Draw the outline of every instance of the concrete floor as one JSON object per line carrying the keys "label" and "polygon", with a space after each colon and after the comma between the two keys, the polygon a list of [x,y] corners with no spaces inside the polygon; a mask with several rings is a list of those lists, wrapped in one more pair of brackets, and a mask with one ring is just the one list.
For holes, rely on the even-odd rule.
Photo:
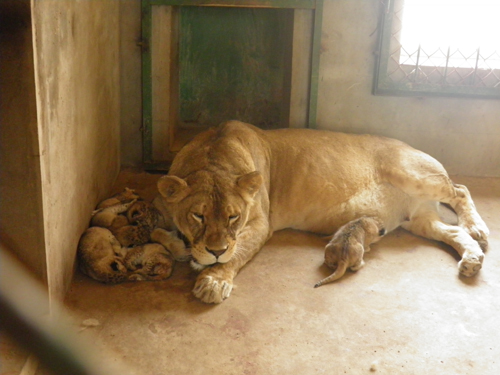
{"label": "concrete floor", "polygon": [[[65,303],[79,320],[95,318],[101,325],[81,331],[81,335],[96,335],[96,346],[111,348],[115,356],[147,375],[174,374],[368,374],[454,374],[491,375],[500,374],[500,251],[500,179],[455,177],[453,181],[468,185],[480,213],[490,228],[490,249],[486,256],[483,268],[475,278],[467,279],[457,276],[457,254],[446,245],[416,237],[403,230],[397,230],[372,247],[372,251],[365,255],[366,266],[356,273],[349,273],[337,282],[314,289],[312,285],[331,272],[322,264],[324,241],[311,234],[289,231],[278,232],[254,259],[237,276],[232,296],[220,305],[206,305],[195,299],[191,293],[196,275],[186,263],[178,263],[171,278],[163,282],[143,282],[103,285],[77,273]],[[155,181],[160,176],[123,171],[116,185],[116,192],[127,186],[148,198],[155,196]]]}
{"label": "concrete floor", "polygon": [[19,374],[29,354],[24,350],[17,345],[10,339],[0,332],[0,375],[15,375]]}

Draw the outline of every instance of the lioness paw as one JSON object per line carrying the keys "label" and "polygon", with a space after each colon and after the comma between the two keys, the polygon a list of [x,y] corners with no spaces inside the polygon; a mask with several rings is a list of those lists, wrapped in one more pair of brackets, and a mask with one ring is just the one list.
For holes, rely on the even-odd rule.
{"label": "lioness paw", "polygon": [[233,287],[232,281],[223,279],[218,277],[214,276],[207,275],[207,276],[200,275],[197,280],[195,286],[193,290],[193,294],[202,301],[206,303],[220,303],[224,300],[229,297]]}
{"label": "lioness paw", "polygon": [[482,263],[485,255],[477,255],[469,254],[464,256],[458,265],[459,273],[467,277],[474,276],[482,267]]}
{"label": "lioness paw", "polygon": [[488,243],[489,229],[485,223],[479,215],[475,215],[469,220],[461,220],[460,225],[472,238],[478,242],[482,250],[484,251],[488,248]]}

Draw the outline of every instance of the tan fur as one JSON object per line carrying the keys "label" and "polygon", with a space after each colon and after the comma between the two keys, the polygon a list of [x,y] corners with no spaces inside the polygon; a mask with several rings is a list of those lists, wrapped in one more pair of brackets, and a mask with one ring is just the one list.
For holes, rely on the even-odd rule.
{"label": "tan fur", "polygon": [[[122,192],[101,202],[91,218],[91,226],[81,237],[78,250],[80,269],[87,275],[99,281],[109,283],[116,283],[128,280],[162,280],[168,278],[171,274],[174,262],[172,255],[160,244],[147,244],[160,216],[158,211],[153,204],[142,200],[133,190],[127,188]],[[162,236],[165,246],[172,249],[175,254],[181,251],[178,241],[184,245],[181,239],[167,241],[166,237]]]}
{"label": "tan fur", "polygon": [[184,262],[190,260],[191,256],[191,252],[189,248],[187,248],[182,240],[178,238],[175,231],[168,231],[164,229],[160,228],[155,228],[151,234],[151,241],[158,243],[164,246],[172,255],[176,261]]}
{"label": "tan fur", "polygon": [[127,212],[128,225],[112,229],[111,230],[121,244],[121,245],[126,247],[142,245],[150,241],[150,236],[158,221],[159,213],[155,207],[150,202],[142,201],[137,201],[131,205]]}
{"label": "tan fur", "polygon": [[135,190],[127,188],[125,188],[122,192],[118,193],[113,196],[102,201],[98,204],[97,209],[102,209],[118,205],[123,203],[127,203],[138,199],[139,197],[135,192]]}
{"label": "tan fur", "polygon": [[80,270],[85,274],[96,280],[106,283],[114,283],[121,282],[127,279],[127,269],[123,262],[123,258],[125,251],[120,244],[108,229],[97,227],[91,227],[86,230],[79,241],[78,250],[78,259]]}
{"label": "tan fur", "polygon": [[133,280],[137,281],[144,280],[150,280],[155,281],[168,279],[173,271],[174,260],[172,256],[162,245],[149,243],[141,246],[138,246],[128,249],[124,262],[127,268],[132,273],[128,276],[128,280]]}
{"label": "tan fur", "polygon": [[126,203],[117,203],[117,204],[98,209],[93,212],[90,225],[93,226],[97,226],[107,228],[118,228],[124,225],[128,225],[128,220],[125,216],[120,214],[125,212],[134,204],[136,200],[131,201]]}
{"label": "tan fur", "polygon": [[342,277],[348,268],[354,271],[359,270],[364,264],[363,256],[365,252],[370,251],[370,245],[379,240],[385,234],[385,230],[377,219],[368,217],[362,217],[346,224],[339,229],[325,248],[325,264],[330,268],[336,270],[333,274],[317,283],[314,288],[334,281]]}
{"label": "tan fur", "polygon": [[112,230],[112,232],[123,247],[138,246],[149,242],[150,238],[151,230],[147,227],[143,226],[131,225],[126,225]]}
{"label": "tan fur", "polygon": [[108,228],[118,240],[123,247],[137,246],[149,242],[151,233],[158,222],[160,215],[158,211],[152,203],[140,200],[134,199],[126,203],[119,203],[99,209],[95,211],[91,220],[91,226],[98,226]]}
{"label": "tan fur", "polygon": [[156,280],[162,280],[167,279],[171,275],[174,263],[173,257],[161,244],[147,244],[130,248],[123,248],[114,236],[108,229],[97,227],[91,227],[85,231],[80,240],[78,248],[78,260],[81,271],[85,274],[98,281],[106,283],[117,283],[125,281]]}
{"label": "tan fur", "polygon": [[[235,275],[260,249],[276,229],[292,228],[330,235],[346,223],[362,216],[377,217],[388,232],[401,225],[417,234],[425,233],[430,238],[446,242],[455,248],[462,258],[459,264],[459,273],[471,277],[481,268],[483,253],[478,241],[486,248],[488,229],[476,210],[466,188],[452,183],[442,165],[431,157],[397,140],[367,135],[354,135],[307,129],[286,129],[265,131],[244,123],[232,121],[200,134],[177,154],[167,175],[158,180],[159,197],[155,201],[163,216],[162,223],[173,223],[192,244],[192,265],[201,270],[192,293],[206,303],[220,303],[231,294]],[[445,227],[431,212],[436,212],[438,202],[449,204],[458,214],[459,226]]]}
{"label": "tan fur", "polygon": [[130,224],[135,225],[140,225],[145,226],[151,229],[155,228],[158,222],[159,213],[152,203],[145,201],[137,201],[131,205],[127,212],[127,218]]}

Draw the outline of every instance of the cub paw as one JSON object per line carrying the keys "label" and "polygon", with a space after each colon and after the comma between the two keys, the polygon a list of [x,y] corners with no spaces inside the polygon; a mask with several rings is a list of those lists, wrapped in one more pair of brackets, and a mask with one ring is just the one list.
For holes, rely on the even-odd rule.
{"label": "cub paw", "polygon": [[135,273],[130,275],[129,274],[128,279],[130,281],[142,281],[146,280],[142,275]]}
{"label": "cub paw", "polygon": [[465,255],[462,259],[458,264],[459,273],[467,277],[471,277],[478,273],[482,267],[482,263],[485,255]]}
{"label": "cub paw", "polygon": [[206,303],[220,303],[230,296],[233,286],[232,279],[225,278],[215,275],[205,275],[201,274],[196,281],[195,286],[193,290],[193,294],[202,301]]}

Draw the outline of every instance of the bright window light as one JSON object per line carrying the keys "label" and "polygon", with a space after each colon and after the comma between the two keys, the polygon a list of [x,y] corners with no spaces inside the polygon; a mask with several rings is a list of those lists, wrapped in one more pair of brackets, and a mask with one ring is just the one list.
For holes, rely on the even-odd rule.
{"label": "bright window light", "polygon": [[500,0],[404,0],[404,10],[402,22],[400,64],[414,64],[418,53],[419,65],[424,66],[445,66],[459,68],[500,69]]}

